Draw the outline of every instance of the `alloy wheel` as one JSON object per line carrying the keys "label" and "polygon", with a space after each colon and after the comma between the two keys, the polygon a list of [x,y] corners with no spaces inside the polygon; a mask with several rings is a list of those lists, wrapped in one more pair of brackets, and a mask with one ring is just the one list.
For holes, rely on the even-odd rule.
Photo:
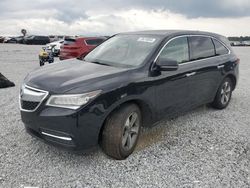
{"label": "alloy wheel", "polygon": [[225,82],[222,87],[221,92],[221,102],[224,106],[225,105],[229,102],[231,95],[231,87],[229,83],[230,82]]}
{"label": "alloy wheel", "polygon": [[133,147],[136,142],[138,135],[140,126],[139,123],[139,118],[137,113],[136,112],[132,112],[128,117],[125,122],[123,134],[122,139],[122,146],[124,149],[128,151],[129,150]]}

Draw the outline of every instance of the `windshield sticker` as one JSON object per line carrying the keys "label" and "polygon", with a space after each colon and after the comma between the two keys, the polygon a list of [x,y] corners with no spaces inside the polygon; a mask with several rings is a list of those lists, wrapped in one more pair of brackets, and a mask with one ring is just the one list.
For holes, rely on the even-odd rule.
{"label": "windshield sticker", "polygon": [[154,38],[141,37],[136,41],[143,42],[153,43],[157,40]]}

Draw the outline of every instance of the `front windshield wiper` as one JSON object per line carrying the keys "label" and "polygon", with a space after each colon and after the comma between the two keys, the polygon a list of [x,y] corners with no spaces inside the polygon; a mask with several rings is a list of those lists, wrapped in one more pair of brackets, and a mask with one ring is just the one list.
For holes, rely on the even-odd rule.
{"label": "front windshield wiper", "polygon": [[101,65],[110,66],[112,65],[104,63],[97,61],[89,61],[92,63],[98,64]]}

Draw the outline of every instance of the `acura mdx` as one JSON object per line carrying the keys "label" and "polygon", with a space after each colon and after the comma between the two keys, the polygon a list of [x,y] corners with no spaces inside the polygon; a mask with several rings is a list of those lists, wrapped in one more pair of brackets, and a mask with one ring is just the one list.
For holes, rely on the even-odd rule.
{"label": "acura mdx", "polygon": [[209,32],[160,30],[161,31],[149,31],[122,33],[111,37],[92,51],[82,60],[74,59],[42,67],[30,73],[24,80],[20,93],[20,107],[22,120],[28,133],[39,138],[48,143],[74,150],[89,149],[99,144],[106,154],[116,159],[124,159],[132,153],[136,145],[142,126],[151,126],[166,117],[170,117],[204,104],[208,104],[217,109],[223,109],[227,107],[237,83],[238,78],[239,60],[233,51],[228,40],[223,36]]}

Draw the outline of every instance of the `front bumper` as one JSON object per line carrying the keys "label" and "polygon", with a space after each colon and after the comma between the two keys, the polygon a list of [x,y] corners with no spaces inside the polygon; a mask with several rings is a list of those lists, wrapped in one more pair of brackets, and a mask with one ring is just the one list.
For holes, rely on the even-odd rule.
{"label": "front bumper", "polygon": [[26,129],[28,133],[46,142],[46,143],[61,147],[70,150],[88,150],[98,145],[99,134],[103,121],[102,115],[95,113],[94,106],[91,106],[91,111],[89,107],[83,108],[82,110],[78,111],[67,109],[52,107],[45,106],[44,101],[36,111],[32,112],[21,111],[21,117]]}
{"label": "front bumper", "polygon": [[41,139],[47,143],[52,144],[58,146],[62,146],[67,149],[74,150],[88,150],[98,145],[99,139],[99,134],[103,124],[109,112],[107,102],[101,97],[99,97],[77,110],[48,106],[45,104],[50,96],[50,93],[44,90],[39,89],[25,85],[22,85],[20,93],[20,105],[21,117],[27,131],[29,133],[33,136],[37,137]]}

